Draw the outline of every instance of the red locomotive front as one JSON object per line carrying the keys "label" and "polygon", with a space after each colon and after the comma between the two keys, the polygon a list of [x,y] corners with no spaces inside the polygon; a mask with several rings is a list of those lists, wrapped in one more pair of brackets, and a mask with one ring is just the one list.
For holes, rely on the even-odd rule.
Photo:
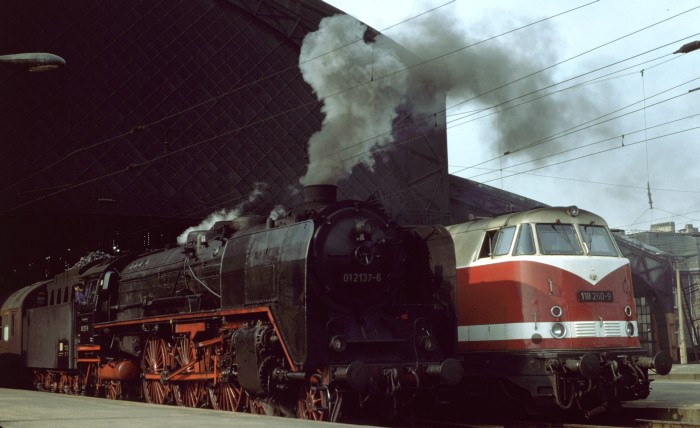
{"label": "red locomotive front", "polygon": [[624,400],[645,398],[649,392],[648,370],[652,369],[661,374],[669,373],[671,365],[670,357],[663,352],[650,359],[641,347],[638,334],[630,265],[622,256],[604,220],[591,212],[570,208],[543,208],[455,225],[448,228],[454,239],[457,265],[457,304],[459,349],[468,373],[474,373],[475,378],[486,376],[527,406],[539,408],[579,409],[588,415],[603,411],[612,404]]}

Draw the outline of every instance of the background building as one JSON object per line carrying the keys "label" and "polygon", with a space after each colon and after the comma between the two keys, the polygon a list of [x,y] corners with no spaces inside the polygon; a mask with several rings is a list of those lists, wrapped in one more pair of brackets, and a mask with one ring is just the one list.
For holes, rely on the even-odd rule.
{"label": "background building", "polygon": [[[677,230],[674,222],[652,224],[650,231],[631,234],[630,237],[637,241],[656,248],[657,254],[666,259],[666,263],[674,270],[672,277],[673,286],[669,287],[673,293],[673,305],[676,317],[678,316],[675,280],[680,277],[680,289],[682,294],[683,312],[685,323],[685,336],[688,359],[698,361],[698,337],[700,322],[698,315],[700,311],[700,299],[698,295],[700,290],[700,231],[691,224],[687,224],[682,228]],[[677,322],[674,334],[678,335]]]}

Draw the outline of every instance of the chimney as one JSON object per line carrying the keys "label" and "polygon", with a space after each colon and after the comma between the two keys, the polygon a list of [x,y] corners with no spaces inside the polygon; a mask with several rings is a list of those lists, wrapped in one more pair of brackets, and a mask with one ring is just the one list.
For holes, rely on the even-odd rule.
{"label": "chimney", "polygon": [[322,185],[311,185],[304,187],[304,194],[305,208],[309,210],[313,209],[317,211],[321,208],[336,202],[337,190],[337,186],[333,185],[324,184]]}

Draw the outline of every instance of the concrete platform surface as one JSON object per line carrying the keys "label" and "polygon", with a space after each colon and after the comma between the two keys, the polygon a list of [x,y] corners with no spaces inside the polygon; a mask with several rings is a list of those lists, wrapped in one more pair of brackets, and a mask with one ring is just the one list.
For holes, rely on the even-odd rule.
{"label": "concrete platform surface", "polygon": [[123,427],[166,427],[171,428],[188,427],[266,428],[351,427],[356,428],[360,425],[334,424],[286,418],[217,411],[209,409],[199,409],[157,405],[127,401],[118,401],[96,398],[32,391],[8,389],[0,389],[0,428],[37,427],[106,427],[112,428]]}
{"label": "concrete platform surface", "polygon": [[637,419],[664,420],[700,426],[700,364],[687,364],[683,365],[674,365],[670,374],[665,376],[653,375],[655,381],[651,383],[652,391],[647,399],[623,403],[623,410],[628,412]]}
{"label": "concrete platform surface", "polygon": [[655,375],[650,370],[650,377],[657,380],[680,381],[700,381],[700,364],[696,363],[689,364],[674,364],[670,373],[664,376]]}

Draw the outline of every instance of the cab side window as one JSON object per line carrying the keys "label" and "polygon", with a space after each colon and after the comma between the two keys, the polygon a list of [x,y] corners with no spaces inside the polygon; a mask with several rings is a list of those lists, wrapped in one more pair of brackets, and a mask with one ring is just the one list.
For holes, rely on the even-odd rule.
{"label": "cab side window", "polygon": [[506,227],[500,230],[496,237],[496,240],[493,252],[495,256],[508,254],[510,250],[514,235],[515,235],[516,227],[512,226],[510,227]]}
{"label": "cab side window", "polygon": [[515,234],[516,227],[512,226],[496,230],[491,230],[486,232],[478,258],[484,258],[508,254]]}

